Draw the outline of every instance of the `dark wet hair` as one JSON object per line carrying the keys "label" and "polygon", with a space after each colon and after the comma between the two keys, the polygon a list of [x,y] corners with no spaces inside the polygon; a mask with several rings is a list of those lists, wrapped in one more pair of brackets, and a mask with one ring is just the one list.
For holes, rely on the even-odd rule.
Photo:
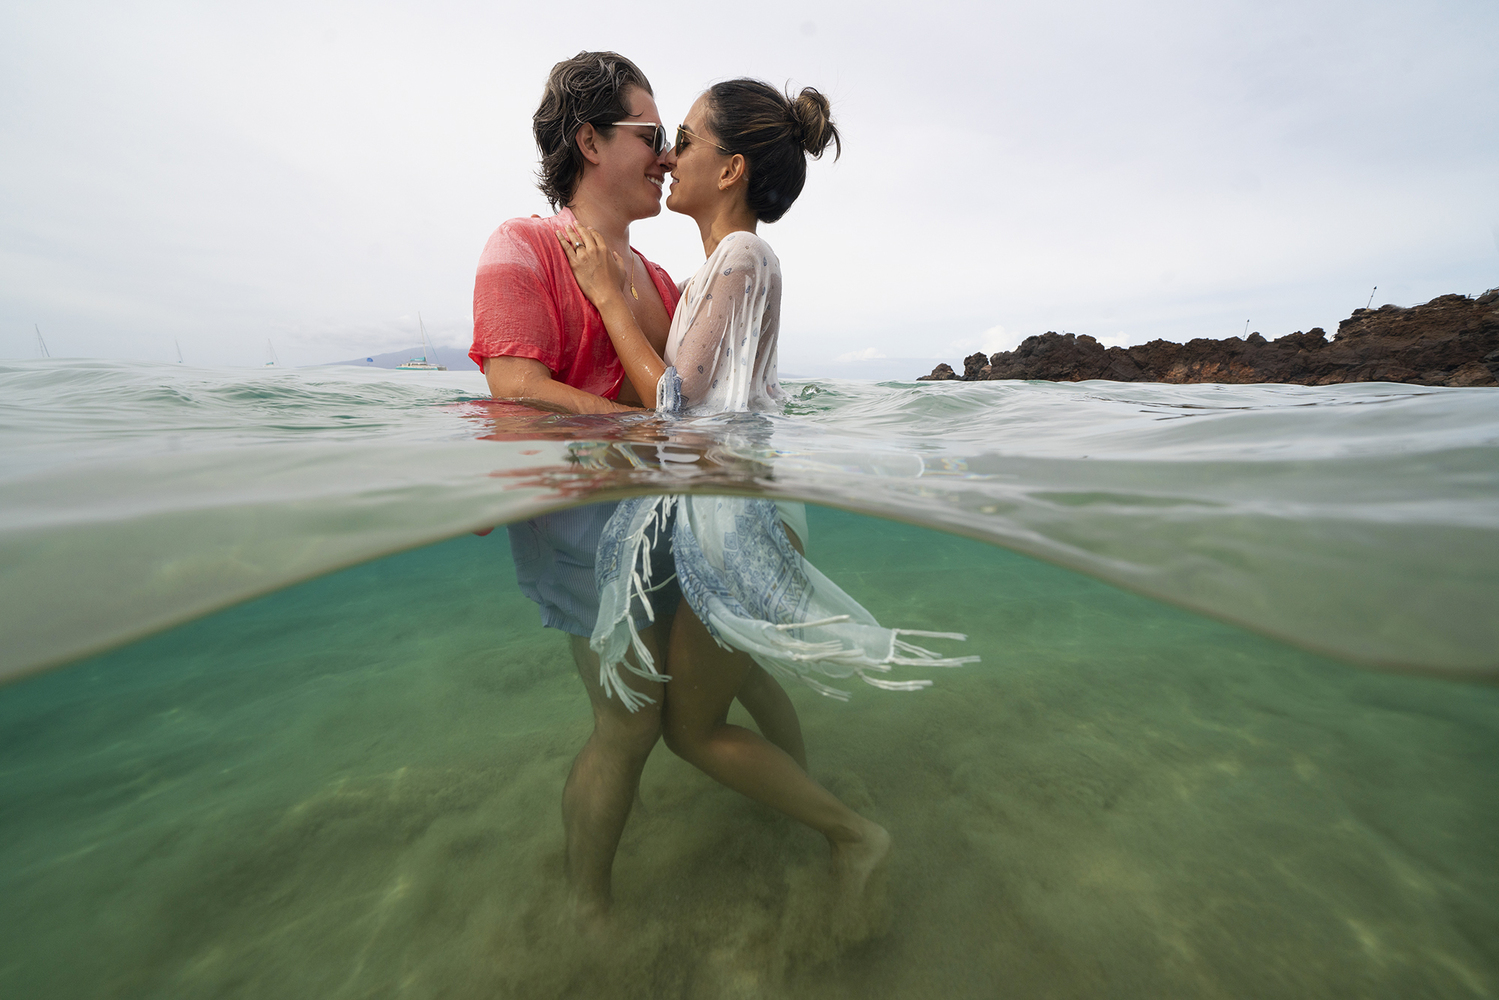
{"label": "dark wet hair", "polygon": [[614,131],[608,123],[627,119],[631,113],[624,100],[624,92],[633,85],[654,96],[651,86],[639,67],[624,57],[609,51],[591,52],[585,51],[555,65],[549,74],[540,105],[533,117],[533,130],[541,160],[537,183],[555,210],[570,202],[582,175],[585,159],[576,142],[577,133],[583,124],[591,122],[600,133],[610,135]]}
{"label": "dark wet hair", "polygon": [[836,146],[835,160],[841,153],[841,141],[830,115],[830,102],[822,93],[809,86],[794,98],[763,82],[751,79],[737,79],[716,84],[708,89],[708,118],[706,124],[724,151],[745,156],[748,177],[747,204],[759,220],[768,223],[780,220],[802,191],[806,175],[806,154],[819,158],[830,143]]}

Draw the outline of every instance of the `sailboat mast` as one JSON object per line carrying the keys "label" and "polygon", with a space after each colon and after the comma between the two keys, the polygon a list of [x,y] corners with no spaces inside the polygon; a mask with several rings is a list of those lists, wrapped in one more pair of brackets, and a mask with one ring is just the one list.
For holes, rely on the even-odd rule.
{"label": "sailboat mast", "polygon": [[40,332],[39,325],[34,324],[34,328],[36,332],[37,342],[43,358],[51,358],[50,352]]}

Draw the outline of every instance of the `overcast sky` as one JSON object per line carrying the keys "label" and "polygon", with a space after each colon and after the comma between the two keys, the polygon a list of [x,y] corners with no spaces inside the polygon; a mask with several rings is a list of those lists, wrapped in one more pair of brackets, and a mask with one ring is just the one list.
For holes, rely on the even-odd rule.
{"label": "overcast sky", "polygon": [[[474,265],[488,234],[505,218],[549,211],[535,186],[530,120],[549,66],[581,49],[614,48],[640,63],[671,126],[709,82],[740,75],[825,89],[845,139],[843,160],[812,163],[803,197],[782,222],[762,228],[785,268],[782,369],[800,374],[854,374],[853,356],[951,360],[1048,330],[1088,333],[1109,344],[1241,335],[1246,324],[1269,337],[1335,323],[1368,300],[1410,305],[1447,292],[1474,294],[1499,283],[1499,5],[1492,0],[1331,3],[1324,0],[841,4],[344,3],[176,4],[52,0],[0,6],[0,357],[36,357],[36,323],[54,355],[176,360],[176,341],[189,363],[262,365],[269,339],[283,364],[322,363],[413,346],[418,312],[439,344],[468,345]],[[681,280],[703,256],[692,222],[668,213],[636,225],[632,242]]]}

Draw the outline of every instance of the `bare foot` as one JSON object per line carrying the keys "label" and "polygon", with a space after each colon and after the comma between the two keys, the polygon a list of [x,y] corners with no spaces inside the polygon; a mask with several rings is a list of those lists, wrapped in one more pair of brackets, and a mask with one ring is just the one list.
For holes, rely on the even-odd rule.
{"label": "bare foot", "polygon": [[613,926],[610,915],[610,901],[576,894],[569,894],[569,907],[573,924],[584,937],[599,943],[609,937]]}
{"label": "bare foot", "polygon": [[838,893],[845,905],[855,905],[862,901],[872,875],[879,870],[888,857],[891,847],[891,837],[884,827],[861,817],[863,824],[860,840],[832,842],[832,865]]}

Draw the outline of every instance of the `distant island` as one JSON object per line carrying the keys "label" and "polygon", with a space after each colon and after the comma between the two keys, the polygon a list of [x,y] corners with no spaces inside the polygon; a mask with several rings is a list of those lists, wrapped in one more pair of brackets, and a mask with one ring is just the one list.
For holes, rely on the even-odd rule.
{"label": "distant island", "polygon": [[1179,383],[1288,383],[1308,385],[1379,381],[1441,386],[1499,386],[1499,288],[1474,298],[1452,293],[1408,309],[1387,304],[1377,309],[1357,309],[1340,324],[1331,342],[1320,327],[1267,341],[1259,332],[1223,340],[1195,339],[1183,344],[1159,340],[1131,347],[1104,347],[1092,336],[1050,332],[1026,338],[1015,350],[967,356],[961,376],[945,362],[919,381],[1020,379],[1058,381],[1104,380]]}
{"label": "distant island", "polygon": [[[355,365],[359,367],[393,369],[412,358],[425,356],[430,352],[418,346],[405,350],[379,354],[369,357],[332,363],[338,365]],[[466,349],[442,346],[430,350],[432,361],[454,371],[477,371],[478,367],[468,356]]]}

